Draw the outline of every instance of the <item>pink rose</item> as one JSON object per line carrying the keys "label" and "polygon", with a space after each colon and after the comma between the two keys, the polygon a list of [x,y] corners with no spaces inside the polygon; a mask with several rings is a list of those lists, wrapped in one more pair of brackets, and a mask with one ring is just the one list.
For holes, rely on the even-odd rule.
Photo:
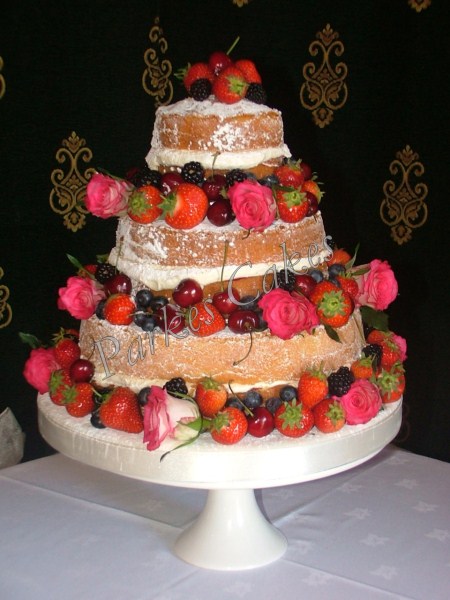
{"label": "pink rose", "polygon": [[56,360],[53,348],[38,348],[32,350],[29,357],[26,362],[24,367],[23,374],[27,382],[42,394],[48,392],[48,386],[51,373],[61,367]]}
{"label": "pink rose", "polygon": [[401,362],[405,361],[407,357],[407,344],[406,340],[402,337],[398,335],[393,333],[392,335],[392,339],[397,346],[400,352],[401,357],[400,358]]}
{"label": "pink rose", "polygon": [[201,418],[199,408],[194,401],[182,398],[176,398],[167,393],[162,387],[152,386],[148,394],[148,399],[144,409],[144,436],[143,440],[147,445],[147,450],[155,450],[166,440],[164,449],[168,451],[191,441],[198,437],[201,427]]}
{"label": "pink rose", "polygon": [[134,187],[131,184],[123,180],[119,180],[96,172],[91,178],[87,186],[86,191],[85,204],[89,212],[96,216],[104,219],[118,215],[126,210],[129,196]]}
{"label": "pink rose", "polygon": [[271,189],[258,183],[257,181],[249,179],[242,182],[236,183],[228,190],[228,194],[232,208],[240,225],[247,230],[253,229],[257,231],[261,231],[271,225],[275,218],[276,214],[276,206]]}
{"label": "pink rose", "polygon": [[287,291],[280,288],[276,288],[265,294],[257,304],[263,309],[263,318],[267,323],[272,334],[286,340],[291,338],[296,334],[304,331],[311,333],[312,329],[320,324],[314,305],[302,295],[296,293],[292,294]]}
{"label": "pink rose", "polygon": [[102,288],[95,282],[92,279],[79,276],[73,276],[68,279],[67,286],[59,289],[58,309],[66,310],[74,317],[78,319],[89,319],[94,313],[98,302],[104,298],[105,294]]}
{"label": "pink rose", "polygon": [[359,291],[356,297],[356,302],[357,306],[366,305],[378,310],[385,310],[396,297],[398,293],[398,285],[393,272],[390,266],[386,261],[382,261],[375,259],[369,263],[369,271],[363,275],[356,278],[358,283]]}
{"label": "pink rose", "polygon": [[357,379],[351,386],[349,391],[343,396],[338,399],[344,409],[346,416],[346,422],[350,425],[365,424],[377,415],[382,405],[382,400],[377,386],[365,379]]}

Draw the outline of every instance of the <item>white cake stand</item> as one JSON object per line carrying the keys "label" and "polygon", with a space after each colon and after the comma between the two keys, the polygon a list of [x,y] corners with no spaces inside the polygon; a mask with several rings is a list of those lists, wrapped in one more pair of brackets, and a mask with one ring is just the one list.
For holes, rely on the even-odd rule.
{"label": "white cake stand", "polygon": [[374,456],[394,438],[401,425],[401,400],[388,405],[367,425],[347,426],[335,434],[311,434],[298,440],[292,440],[275,432],[262,440],[247,436],[236,446],[220,446],[205,435],[191,445],[171,453],[161,461],[162,451],[148,452],[142,441],[142,435],[132,435],[107,429],[94,429],[89,422],[89,418],[77,419],[70,417],[64,408],[54,405],[46,394],[38,397],[39,421],[40,432],[48,443],[66,456],[92,466],[126,476],[158,484],[209,490],[205,507],[197,520],[180,535],[174,548],[175,554],[188,563],[204,568],[220,570],[244,570],[263,566],[280,558],[286,550],[287,539],[266,519],[256,501],[254,490],[299,483],[332,475],[353,468]]}

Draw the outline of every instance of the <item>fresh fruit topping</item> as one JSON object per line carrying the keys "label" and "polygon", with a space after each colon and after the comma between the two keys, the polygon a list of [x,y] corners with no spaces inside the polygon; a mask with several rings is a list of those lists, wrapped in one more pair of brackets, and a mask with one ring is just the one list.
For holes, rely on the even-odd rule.
{"label": "fresh fruit topping", "polygon": [[350,369],[356,379],[370,379],[374,374],[374,361],[372,357],[365,357],[356,360],[351,364]]}
{"label": "fresh fruit topping", "polygon": [[161,331],[176,335],[181,333],[185,329],[186,325],[184,314],[180,311],[178,307],[171,304],[167,304],[157,310],[154,314],[155,323],[161,330]]}
{"label": "fresh fruit topping", "polygon": [[256,104],[260,104],[261,105],[267,103],[267,95],[264,88],[263,88],[262,84],[258,83],[250,83],[247,89],[245,96],[246,99]]}
{"label": "fresh fruit topping", "polygon": [[172,293],[172,297],[175,303],[182,308],[186,308],[202,301],[203,299],[203,290],[200,284],[197,281],[187,278],[180,281],[173,291]]}
{"label": "fresh fruit topping", "polygon": [[72,364],[80,357],[81,351],[77,342],[72,336],[68,335],[66,331],[63,328],[54,338],[54,357],[62,369],[69,369]]}
{"label": "fresh fruit topping", "polygon": [[213,304],[222,315],[227,316],[234,312],[238,309],[239,305],[236,303],[240,301],[240,296],[237,290],[234,288],[231,289],[231,296],[230,296],[228,288],[217,292],[213,295],[212,300]]}
{"label": "fresh fruit topping", "polygon": [[204,191],[196,185],[191,183],[181,183],[174,191],[167,195],[160,205],[163,211],[164,218],[167,224],[176,229],[191,229],[203,221],[206,215],[209,204],[208,199]]}
{"label": "fresh fruit topping", "polygon": [[213,93],[219,101],[228,104],[233,104],[245,97],[248,88],[248,84],[241,70],[233,66],[229,66],[221,71],[213,83]]}
{"label": "fresh fruit topping", "polygon": [[385,332],[377,330],[372,330],[367,337],[368,344],[377,344],[381,346],[382,352],[380,366],[384,369],[389,371],[396,363],[402,362],[402,352],[394,337],[393,333],[389,331]]}
{"label": "fresh fruit topping", "polygon": [[247,432],[254,437],[262,438],[268,435],[274,430],[274,419],[273,415],[267,407],[263,406],[259,406],[253,410],[250,415],[247,415],[248,428]]}
{"label": "fresh fruit topping", "polygon": [[279,396],[273,396],[269,398],[268,398],[265,403],[265,407],[274,415],[277,410],[282,404],[283,402]]}
{"label": "fresh fruit topping", "polygon": [[86,416],[92,412],[95,408],[94,397],[95,392],[93,386],[87,382],[78,382],[71,386],[65,389],[63,401],[67,411],[70,415],[79,418]]}
{"label": "fresh fruit topping", "polygon": [[321,201],[323,194],[322,190],[321,190],[319,185],[315,180],[311,179],[305,179],[301,186],[301,191],[305,193],[309,192],[314,196],[317,198],[318,204]]}
{"label": "fresh fruit topping", "polygon": [[206,194],[210,202],[215,202],[216,200],[223,199],[223,192],[225,188],[226,184],[226,179],[224,175],[220,174],[214,174],[206,179],[202,184],[202,188]]}
{"label": "fresh fruit topping", "polygon": [[359,289],[358,284],[355,278],[351,276],[352,275],[347,273],[343,275],[337,275],[336,279],[339,285],[352,299],[354,301],[359,293]]}
{"label": "fresh fruit topping", "polygon": [[163,213],[159,205],[161,202],[161,193],[159,188],[152,185],[146,185],[133,192],[130,196],[128,202],[127,215],[134,221],[143,224],[150,223],[154,221]]}
{"label": "fresh fruit topping", "polygon": [[181,377],[175,377],[166,382],[163,387],[169,394],[175,397],[179,397],[188,395],[188,391],[185,380]]}
{"label": "fresh fruit topping", "polygon": [[200,162],[192,161],[187,163],[182,167],[181,172],[181,176],[184,182],[191,183],[201,187],[203,183],[205,175],[205,171]]}
{"label": "fresh fruit topping", "polygon": [[235,168],[237,169],[233,169],[227,173],[225,177],[226,179],[226,187],[228,188],[232,187],[235,183],[240,183],[248,179],[248,175],[243,170],[239,169]]}
{"label": "fresh fruit topping", "polygon": [[312,276],[306,273],[304,274],[295,274],[295,287],[294,289],[302,294],[306,297],[309,298],[314,288],[315,288],[316,282]]}
{"label": "fresh fruit topping", "polygon": [[214,416],[224,407],[227,399],[227,393],[224,386],[211,377],[204,377],[197,385],[195,393],[195,399],[202,415],[209,418]]}
{"label": "fresh fruit topping", "polygon": [[134,302],[128,294],[120,293],[117,294],[113,294],[107,298],[103,312],[106,320],[113,325],[130,325],[133,321],[133,314],[136,309]]}
{"label": "fresh fruit topping", "polygon": [[153,186],[159,189],[161,188],[161,179],[162,177],[160,172],[149,168],[148,165],[144,165],[142,168],[135,170],[135,172],[127,176],[128,180],[133,184],[135,188],[141,188],[145,186]]}
{"label": "fresh fruit topping", "polygon": [[92,378],[94,374],[95,368],[91,361],[83,358],[79,358],[72,363],[69,370],[70,376],[74,383],[89,382]]}
{"label": "fresh fruit topping", "polygon": [[363,355],[372,359],[373,369],[377,370],[381,364],[382,352],[382,347],[378,344],[367,344],[362,350]]}
{"label": "fresh fruit topping", "polygon": [[336,371],[332,373],[328,376],[328,380],[329,396],[336,396],[340,397],[345,395],[349,390],[351,386],[355,379],[353,374],[348,367],[342,366]]}
{"label": "fresh fruit topping", "polygon": [[111,278],[117,273],[117,268],[112,265],[108,263],[99,263],[96,270],[95,274],[95,278],[96,278],[98,282],[103,284]]}
{"label": "fresh fruit topping", "polygon": [[274,172],[278,179],[280,185],[290,187],[297,188],[301,186],[305,179],[303,170],[300,165],[300,161],[295,161],[289,159],[283,164],[276,168]]}
{"label": "fresh fruit topping", "polygon": [[203,101],[207,99],[211,95],[212,91],[212,85],[210,81],[205,78],[195,80],[191,85],[190,90],[190,95],[194,100],[199,101]]}
{"label": "fresh fruit topping", "polygon": [[283,289],[287,291],[291,292],[295,289],[296,285],[296,277],[295,273],[287,268],[281,270],[276,272],[276,287]]}
{"label": "fresh fruit topping", "polygon": [[104,290],[107,296],[110,295],[119,293],[124,294],[130,294],[132,289],[132,284],[130,278],[126,275],[122,273],[118,273],[112,277],[105,282],[104,286]]}
{"label": "fresh fruit topping", "polygon": [[316,427],[323,433],[333,433],[340,430],[345,425],[345,412],[339,401],[331,398],[326,398],[319,402],[313,409],[314,421]]}
{"label": "fresh fruit topping", "polygon": [[213,439],[220,444],[229,445],[237,443],[244,437],[247,432],[248,426],[247,420],[244,414],[237,408],[230,406],[223,408],[220,412],[215,415],[210,424],[210,432]]}
{"label": "fresh fruit topping", "polygon": [[254,62],[248,59],[240,59],[234,62],[234,66],[241,71],[247,83],[254,83],[261,84],[262,80]]}
{"label": "fresh fruit topping", "polygon": [[228,319],[228,326],[230,330],[234,333],[241,334],[248,333],[257,330],[259,327],[259,314],[252,310],[248,310],[238,309],[231,314]]}
{"label": "fresh fruit topping", "polygon": [[308,210],[306,216],[309,217],[314,215],[318,212],[319,208],[319,202],[317,198],[311,193],[307,191],[306,190],[305,195],[305,196],[309,206],[308,205]]}
{"label": "fresh fruit topping", "polygon": [[399,400],[403,394],[405,387],[405,378],[403,368],[398,366],[394,366],[389,370],[382,369],[376,380],[376,384],[379,388],[383,404],[390,403]]}
{"label": "fresh fruit topping", "polygon": [[215,51],[209,56],[208,64],[210,68],[216,76],[224,69],[232,65],[233,61],[228,54],[222,51]]}
{"label": "fresh fruit topping", "polygon": [[57,369],[51,373],[49,383],[49,396],[53,403],[62,406],[64,403],[64,394],[67,388],[68,388],[72,385],[72,381],[69,372],[65,369]]}
{"label": "fresh fruit topping", "polygon": [[349,263],[352,259],[351,255],[345,250],[341,248],[335,248],[331,257],[327,259],[326,263],[329,267],[334,264],[339,263],[345,266],[348,262]]}
{"label": "fresh fruit topping", "polygon": [[183,179],[180,173],[174,171],[170,171],[163,174],[161,180],[161,188],[164,195],[167,195],[174,191],[182,182],[183,184]]}
{"label": "fresh fruit topping", "polygon": [[117,387],[108,394],[99,408],[99,417],[102,423],[107,427],[131,433],[140,433],[143,429],[143,419],[136,394],[128,388],[122,387]]}
{"label": "fresh fruit topping", "polygon": [[298,399],[297,390],[294,386],[290,385],[285,385],[280,389],[279,394],[280,400],[283,402],[290,402],[294,400],[294,399]]}
{"label": "fresh fruit topping", "polygon": [[224,318],[214,305],[209,302],[204,301],[193,305],[189,310],[188,319],[188,326],[192,334],[199,337],[205,337],[225,329],[226,323]]}
{"label": "fresh fruit topping", "polygon": [[246,391],[242,399],[242,402],[244,406],[252,411],[256,408],[262,405],[263,399],[261,394],[255,389],[251,389]]}
{"label": "fresh fruit topping", "polygon": [[274,417],[276,429],[285,436],[297,438],[306,435],[312,428],[314,424],[314,418],[311,410],[295,400],[289,403],[285,402],[276,410]]}
{"label": "fresh fruit topping", "polygon": [[234,220],[235,216],[232,210],[230,202],[227,200],[222,198],[212,203],[208,208],[207,213],[207,217],[210,222],[217,227],[221,227],[229,224]]}
{"label": "fresh fruit topping", "polygon": [[153,299],[153,293],[150,289],[143,288],[136,293],[135,298],[136,308],[142,310],[143,310],[149,307]]}
{"label": "fresh fruit topping", "polygon": [[189,94],[192,84],[196,81],[202,79],[207,79],[212,85],[215,78],[212,70],[207,63],[198,62],[188,66],[185,70],[181,70],[178,75],[182,76],[184,73],[183,82],[184,86]]}
{"label": "fresh fruit topping", "polygon": [[277,208],[279,216],[284,222],[293,223],[299,222],[305,218],[309,209],[309,205],[303,192],[301,192],[300,188],[278,188],[275,194],[277,204]]}
{"label": "fresh fruit topping", "polygon": [[317,314],[322,324],[335,328],[341,327],[347,323],[353,311],[354,305],[350,296],[344,291],[329,281],[324,280],[316,285],[310,296],[310,300],[315,304],[317,310]]}
{"label": "fresh fruit topping", "polygon": [[312,408],[327,396],[328,390],[328,383],[327,378],[322,368],[312,368],[305,371],[301,374],[298,386],[298,398],[302,404],[308,408]]}
{"label": "fresh fruit topping", "polygon": [[145,312],[138,312],[134,314],[133,320],[136,326],[140,328],[146,332],[152,332],[157,325],[157,320],[154,314],[152,314]]}

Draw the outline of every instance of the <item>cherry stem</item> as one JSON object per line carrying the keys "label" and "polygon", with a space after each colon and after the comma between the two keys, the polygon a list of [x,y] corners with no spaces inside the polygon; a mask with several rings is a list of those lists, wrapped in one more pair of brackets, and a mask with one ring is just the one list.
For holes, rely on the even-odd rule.
{"label": "cherry stem", "polygon": [[237,366],[238,365],[246,359],[249,355],[251,351],[253,342],[252,330],[249,331],[250,337],[250,343],[249,348],[247,352],[244,357],[243,356],[240,360],[236,361],[233,362],[233,366]]}
{"label": "cherry stem", "polygon": [[234,41],[233,43],[226,53],[227,55],[231,55],[230,54],[236,46],[240,40],[240,36],[238,36]]}

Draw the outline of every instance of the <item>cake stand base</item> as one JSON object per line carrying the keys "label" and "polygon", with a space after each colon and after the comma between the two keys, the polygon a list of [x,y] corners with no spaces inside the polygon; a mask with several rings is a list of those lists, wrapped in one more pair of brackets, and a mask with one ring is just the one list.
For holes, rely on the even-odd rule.
{"label": "cake stand base", "polygon": [[179,536],[175,546],[175,554],[183,560],[198,567],[217,570],[245,570],[263,566],[279,559],[284,553],[287,547],[287,541],[283,534],[268,522],[258,506],[253,489],[221,490],[209,490],[204,509],[196,521]]}

